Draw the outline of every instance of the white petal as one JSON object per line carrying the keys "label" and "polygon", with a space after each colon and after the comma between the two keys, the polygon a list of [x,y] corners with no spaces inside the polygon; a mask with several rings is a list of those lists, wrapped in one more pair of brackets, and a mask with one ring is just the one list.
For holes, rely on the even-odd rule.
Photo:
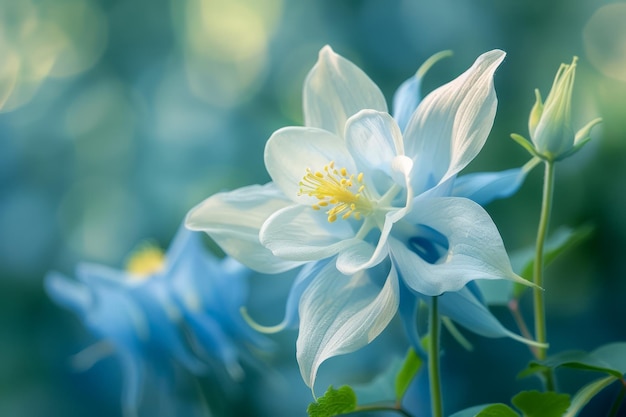
{"label": "white petal", "polygon": [[276,131],[267,142],[265,149],[265,164],[268,172],[277,186],[283,191],[284,195],[296,202],[307,204],[311,204],[316,201],[310,197],[304,196],[299,197],[300,183],[309,168],[314,172],[318,171],[323,172],[323,168],[333,160],[337,167],[345,167],[349,172],[354,173],[355,167],[353,160],[345,146],[344,141],[334,134],[324,130],[311,128],[297,127],[288,127]]}
{"label": "white petal", "polygon": [[352,352],[368,344],[384,330],[397,311],[399,296],[397,274],[392,267],[383,288],[372,282],[366,272],[360,273],[353,276],[346,276],[337,271],[331,261],[312,282],[302,296],[300,304],[300,330],[297,342],[297,357],[303,379],[308,386],[313,388],[319,366],[327,359],[335,356]]}
{"label": "white petal", "polygon": [[405,132],[405,153],[417,162],[413,175],[416,193],[444,181],[457,173],[475,157],[484,145],[493,123],[497,105],[497,100],[493,84],[493,74],[504,58],[505,52],[494,50],[480,56],[471,68],[454,80],[430,93],[419,105],[409,123]]}
{"label": "white petal", "polygon": [[370,110],[363,110],[349,119],[346,125],[345,137],[347,147],[356,162],[359,171],[380,170],[391,176],[391,161],[398,155],[405,154],[400,129],[395,121],[389,114]]}
{"label": "white petal", "polygon": [[262,225],[272,213],[293,203],[282,194],[273,183],[269,183],[263,186],[257,185],[245,187],[229,192],[215,194],[192,209],[187,215],[185,222],[186,227],[192,230],[205,232],[210,235],[223,250],[230,256],[249,267],[263,273],[277,273],[296,267],[301,263],[277,259],[269,250],[262,246],[259,240],[259,232]]}
{"label": "white petal", "polygon": [[309,73],[304,84],[303,98],[305,125],[324,129],[343,137],[345,123],[348,118],[362,109],[372,109],[386,112],[387,108],[385,99],[381,91],[371,79],[360,69],[352,63],[334,52],[328,45],[320,50],[318,61]]}
{"label": "white petal", "polygon": [[449,246],[447,253],[442,259],[433,264],[427,262],[411,250],[404,239],[390,238],[388,242],[393,260],[401,276],[410,288],[420,293],[431,296],[438,295],[447,291],[458,291],[471,281],[477,279],[506,279],[525,284],[529,283],[514,273],[498,230],[488,214],[477,204],[465,198],[434,198],[415,202],[413,211],[405,217],[406,221],[416,225],[425,225],[435,230],[447,239]]}
{"label": "white petal", "polygon": [[306,206],[294,205],[277,212],[269,218],[262,228],[260,234],[261,243],[273,252],[275,256],[295,261],[308,261],[324,259],[335,254],[344,249],[359,242],[354,237],[354,233],[349,223],[340,219],[332,224],[328,222],[326,214]]}
{"label": "white petal", "polygon": [[359,240],[358,244],[342,251],[337,258],[337,268],[343,273],[349,275],[353,274],[376,265],[383,261],[388,255],[389,251],[387,247],[387,240],[393,225],[392,216],[392,212],[387,214],[379,239],[375,246]]}

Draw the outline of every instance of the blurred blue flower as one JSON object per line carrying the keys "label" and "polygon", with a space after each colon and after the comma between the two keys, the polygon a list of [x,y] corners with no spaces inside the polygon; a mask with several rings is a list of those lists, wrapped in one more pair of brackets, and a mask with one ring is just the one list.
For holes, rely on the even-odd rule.
{"label": "blurred blue flower", "polygon": [[230,258],[219,260],[207,252],[203,246],[200,235],[181,227],[166,254],[154,246],[146,245],[139,248],[129,259],[126,270],[116,270],[105,266],[85,263],[78,265],[76,272],[78,280],[69,279],[59,273],[51,272],[46,276],[45,287],[50,297],[60,304],[74,311],[101,341],[76,356],[75,361],[79,368],[88,368],[107,354],[114,352],[120,360],[124,375],[122,405],[126,415],[135,415],[141,400],[142,389],[147,371],[152,370],[172,381],[174,366],[180,365],[195,375],[206,374],[210,369],[219,375],[220,371],[215,363],[220,362],[230,376],[237,381],[243,377],[242,360],[254,360],[247,347],[270,348],[269,342],[249,327],[242,318],[239,310],[247,298],[247,277],[252,271]]}
{"label": "blurred blue flower", "polygon": [[456,175],[480,152],[493,123],[497,102],[493,84],[493,74],[504,58],[504,52],[496,50],[482,54],[466,72],[419,101],[419,85],[423,71],[402,85],[395,97],[395,118],[388,114],[385,99],[376,85],[356,66],[325,46],[304,84],[305,127],[289,127],[277,130],[265,147],[265,165],[274,182],[261,186],[253,186],[212,196],[190,211],[186,223],[191,229],[207,231],[230,255],[263,272],[278,272],[308,262],[333,258],[304,271],[294,287],[299,303],[300,332],[297,343],[299,368],[306,383],[312,388],[319,365],[328,358],[357,350],[378,336],[397,312],[409,311],[412,303],[401,303],[402,293],[432,296],[460,291],[474,279],[506,279],[527,284],[513,272],[498,230],[487,213],[473,199],[483,203],[512,194],[537,160],[522,168],[498,173],[478,173],[457,184]]}

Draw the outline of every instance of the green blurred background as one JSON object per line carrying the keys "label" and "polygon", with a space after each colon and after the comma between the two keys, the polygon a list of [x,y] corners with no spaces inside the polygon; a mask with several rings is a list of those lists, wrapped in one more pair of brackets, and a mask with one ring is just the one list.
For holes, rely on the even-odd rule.
{"label": "green blurred background", "polygon": [[[554,351],[569,348],[589,349],[606,342],[626,339],[626,2],[591,0],[445,0],[439,1],[391,0],[0,0],[0,416],[59,416],[112,415],[118,414],[119,379],[101,380],[97,373],[72,374],[67,358],[94,341],[72,314],[53,305],[43,292],[42,278],[51,268],[71,275],[75,264],[83,259],[121,268],[128,253],[141,239],[154,238],[165,248],[189,208],[214,192],[269,180],[261,156],[266,138],[281,126],[302,124],[301,91],[304,78],[325,43],[364,69],[390,99],[395,90],[429,55],[448,48],[455,54],[437,65],[425,78],[425,92],[459,75],[481,53],[497,47],[509,53],[495,77],[499,103],[495,126],[485,148],[468,170],[499,170],[521,165],[528,157],[508,136],[513,132],[527,135],[527,120],[537,86],[546,95],[559,64],[580,56],[574,100],[574,128],[600,115],[605,123],[593,132],[593,141],[574,157],[558,165],[552,226],[594,224],[594,236],[548,269],[547,289],[549,336]],[[516,196],[488,207],[510,251],[533,244],[540,202],[541,174],[537,169]],[[480,349],[488,357],[500,356],[511,364],[508,379],[529,359],[524,348],[499,341]],[[459,401],[507,401],[510,394],[501,384],[485,392],[469,393]],[[512,326],[506,312],[498,312]],[[485,378],[501,378],[486,371]],[[464,370],[448,366],[459,375]]]}

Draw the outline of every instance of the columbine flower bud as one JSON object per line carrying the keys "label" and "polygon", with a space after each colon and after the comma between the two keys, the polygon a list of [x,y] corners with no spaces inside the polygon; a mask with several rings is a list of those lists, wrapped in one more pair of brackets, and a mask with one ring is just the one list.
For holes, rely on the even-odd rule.
{"label": "columbine flower bud", "polygon": [[[594,119],[576,133],[571,126],[571,101],[576,67],[577,57],[574,57],[571,64],[561,64],[545,103],[542,100],[539,90],[535,90],[536,96],[536,101],[530,113],[529,122],[529,130],[533,150],[529,149],[532,153],[545,159],[554,160],[561,159],[574,153],[588,141],[591,128],[600,122],[600,118]],[[521,137],[516,134],[514,138],[527,148],[525,143],[520,142]]]}

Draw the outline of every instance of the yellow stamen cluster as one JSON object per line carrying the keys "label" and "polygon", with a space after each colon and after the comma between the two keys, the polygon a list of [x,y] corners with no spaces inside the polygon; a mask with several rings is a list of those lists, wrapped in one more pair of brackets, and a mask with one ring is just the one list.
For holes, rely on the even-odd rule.
{"label": "yellow stamen cluster", "polygon": [[332,161],[323,168],[323,172],[319,171],[313,172],[310,168],[306,168],[306,173],[300,183],[300,189],[298,195],[307,195],[319,199],[317,203],[312,205],[313,209],[318,210],[328,207],[328,221],[332,223],[337,220],[338,216],[345,220],[352,216],[359,221],[363,215],[367,215],[372,209],[372,205],[369,199],[364,195],[365,187],[363,183],[363,172],[357,175],[349,174],[346,168],[335,168],[335,163]]}
{"label": "yellow stamen cluster", "polygon": [[143,278],[161,271],[165,265],[165,255],[163,251],[155,245],[146,243],[138,247],[130,256],[126,263],[126,271],[130,273],[132,277]]}

